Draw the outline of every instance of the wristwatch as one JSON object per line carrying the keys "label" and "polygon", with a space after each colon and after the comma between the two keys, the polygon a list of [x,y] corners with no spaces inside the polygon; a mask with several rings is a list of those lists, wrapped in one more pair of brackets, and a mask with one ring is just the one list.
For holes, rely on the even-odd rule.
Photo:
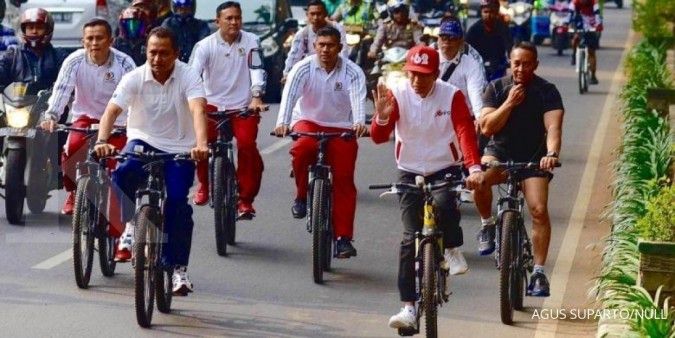
{"label": "wristwatch", "polygon": [[559,154],[555,151],[549,151],[548,153],[547,151],[546,157],[551,157],[558,158],[559,156]]}
{"label": "wristwatch", "polygon": [[103,144],[107,144],[108,142],[108,141],[104,139],[100,139],[96,141],[95,144],[96,145]]}

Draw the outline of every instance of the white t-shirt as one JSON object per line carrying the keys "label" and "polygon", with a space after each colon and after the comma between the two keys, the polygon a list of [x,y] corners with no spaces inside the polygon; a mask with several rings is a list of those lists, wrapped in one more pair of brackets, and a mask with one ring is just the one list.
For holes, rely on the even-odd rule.
{"label": "white t-shirt", "polygon": [[203,77],[207,102],[215,106],[220,110],[245,108],[251,103],[253,90],[265,91],[265,71],[261,69],[249,69],[248,59],[252,49],[260,48],[259,37],[252,33],[241,31],[238,39],[232,44],[225,42],[219,31],[217,31],[196,44],[189,63],[192,68]]}
{"label": "white t-shirt", "polygon": [[193,122],[193,117],[188,105],[188,100],[205,97],[201,79],[198,74],[183,62],[176,61],[174,69],[171,75],[164,85],[155,80],[147,63],[124,76],[117,88],[110,101],[123,109],[128,109],[127,130],[127,136],[129,140],[141,140],[158,149],[165,152],[189,152],[196,144],[196,139]]}
{"label": "white t-shirt", "polygon": [[485,72],[482,59],[479,53],[470,45],[465,43],[463,48],[458,52],[452,60],[447,60],[439,50],[440,60],[439,68],[440,72],[439,79],[442,77],[451,64],[458,64],[447,82],[459,88],[465,96],[467,105],[477,120],[480,116],[481,110],[483,106],[482,99],[482,94],[487,84],[485,77]]}
{"label": "white t-shirt", "polygon": [[[51,96],[48,102],[49,107],[44,115],[57,121],[62,114],[74,90],[75,94],[70,113],[75,119],[81,116],[86,116],[96,119],[101,118],[109,100],[124,75],[135,68],[135,63],[131,57],[111,47],[109,60],[104,64],[99,66],[91,62],[84,49],[80,49],[70,54],[64,61],[61,67]],[[115,125],[124,125],[126,117],[123,112],[116,121]]]}
{"label": "white t-shirt", "polygon": [[301,120],[311,121],[323,127],[352,128],[355,123],[365,124],[365,109],[366,91],[365,76],[360,67],[348,59],[340,56],[336,67],[329,74],[321,67],[316,54],[305,58],[294,66],[289,74],[287,84],[284,88],[277,121],[277,125],[292,125]]}

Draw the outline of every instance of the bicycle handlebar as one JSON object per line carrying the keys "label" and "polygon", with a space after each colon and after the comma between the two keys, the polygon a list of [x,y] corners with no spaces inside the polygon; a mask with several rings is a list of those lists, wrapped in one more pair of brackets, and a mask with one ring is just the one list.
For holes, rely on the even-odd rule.
{"label": "bicycle handlebar", "polygon": [[[94,134],[99,132],[98,124],[93,124],[86,128],[74,127],[68,124],[58,124],[55,130],[57,131],[64,132],[69,131],[82,133],[87,134]],[[115,127],[111,133],[112,136],[121,135],[126,133],[126,127]]]}
{"label": "bicycle handlebar", "polygon": [[[345,131],[343,132],[292,132],[286,135],[287,137],[291,137],[294,141],[301,137],[309,137],[314,138],[318,140],[322,139],[339,137],[345,139],[350,139],[356,136],[353,131]],[[277,136],[275,132],[270,132],[270,136],[281,137]]]}
{"label": "bicycle handlebar", "polygon": [[[508,170],[522,170],[526,169],[539,170],[543,170],[539,168],[540,162],[516,162],[510,161],[504,162],[496,161],[492,161],[488,163],[482,164],[483,169],[494,168],[502,168]],[[561,167],[562,164],[558,161],[555,165],[555,167]]]}
{"label": "bicycle handlebar", "polygon": [[191,153],[187,152],[173,153],[162,153],[152,151],[148,152],[124,152],[114,156],[116,160],[123,161],[127,160],[131,158],[139,159],[145,162],[159,161],[164,160],[191,160]]}
{"label": "bicycle handlebar", "polygon": [[248,108],[236,109],[230,109],[222,111],[211,112],[207,112],[207,115],[213,117],[223,118],[227,117],[231,117],[235,115],[239,117],[245,117],[257,114],[261,111],[269,111],[269,105],[260,111]]}

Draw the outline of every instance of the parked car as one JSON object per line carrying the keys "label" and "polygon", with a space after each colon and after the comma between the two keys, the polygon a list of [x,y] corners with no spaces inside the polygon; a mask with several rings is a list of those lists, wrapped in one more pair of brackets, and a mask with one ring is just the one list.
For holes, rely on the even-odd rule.
{"label": "parked car", "polygon": [[23,0],[20,9],[22,13],[25,9],[38,7],[43,8],[51,14],[55,23],[54,32],[52,40],[52,44],[56,47],[69,48],[75,49],[81,47],[82,29],[84,23],[96,16],[106,18],[111,24],[114,32],[117,26],[117,18],[122,9],[129,5],[128,0]]}
{"label": "parked car", "polygon": [[[267,85],[265,102],[279,102],[282,88],[280,81],[283,75],[283,70],[287,53],[282,46],[287,37],[298,29],[298,21],[292,17],[291,8],[288,0],[260,0],[256,1],[240,1],[243,20],[243,30],[259,35],[264,59],[264,67],[267,73]],[[222,0],[199,0],[196,10],[195,17],[208,22],[213,32],[216,30],[215,21],[217,6],[223,2]]]}

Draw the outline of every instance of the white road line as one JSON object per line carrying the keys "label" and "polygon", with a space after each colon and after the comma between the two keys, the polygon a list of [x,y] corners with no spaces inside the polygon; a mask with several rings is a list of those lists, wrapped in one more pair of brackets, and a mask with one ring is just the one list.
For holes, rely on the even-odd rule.
{"label": "white road line", "polygon": [[[612,115],[612,108],[616,103],[622,82],[624,61],[632,44],[635,33],[631,30],[626,41],[619,65],[614,74],[608,96],[605,102],[600,120],[596,128],[577,196],[570,217],[563,240],[560,246],[560,250],[550,277],[551,284],[550,297],[546,298],[542,305],[542,309],[558,309],[562,306],[565,293],[583,225],[587,212],[597,171],[607,132],[607,126]],[[539,320],[536,329],[535,338],[555,337],[559,320]]]}
{"label": "white road line", "polygon": [[69,249],[45,260],[33,266],[32,269],[36,269],[47,270],[55,267],[63,263],[64,263],[72,258],[72,249]]}
{"label": "white road line", "polygon": [[276,151],[281,149],[290,143],[292,142],[289,138],[285,138],[278,141],[269,146],[261,151],[261,155],[268,155]]}

